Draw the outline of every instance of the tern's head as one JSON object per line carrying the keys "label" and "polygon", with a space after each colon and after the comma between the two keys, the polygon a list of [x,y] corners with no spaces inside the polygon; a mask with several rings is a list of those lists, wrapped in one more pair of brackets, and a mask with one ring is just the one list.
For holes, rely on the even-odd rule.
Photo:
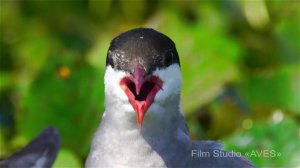
{"label": "tern's head", "polygon": [[181,75],[179,57],[174,42],[169,38],[167,36],[152,29],[142,28],[138,28],[123,33],[113,39],[109,48],[106,61],[105,90],[106,96],[109,95],[131,105],[136,114],[139,126],[141,126],[145,115],[147,111],[151,111],[151,107],[156,104],[162,107],[171,105],[176,106],[173,101],[179,100],[181,85]]}

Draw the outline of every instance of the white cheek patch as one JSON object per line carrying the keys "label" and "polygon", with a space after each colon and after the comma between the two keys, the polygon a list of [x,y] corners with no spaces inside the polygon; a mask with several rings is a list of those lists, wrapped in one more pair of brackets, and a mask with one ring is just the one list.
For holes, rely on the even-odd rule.
{"label": "white cheek patch", "polygon": [[105,94],[110,96],[119,98],[123,101],[128,101],[128,98],[125,93],[121,88],[120,86],[120,82],[124,77],[128,76],[128,74],[122,71],[118,71],[113,69],[111,66],[107,66],[104,79],[105,87]]}
{"label": "white cheek patch", "polygon": [[180,67],[178,64],[174,64],[167,67],[168,68],[158,70],[158,69],[154,71],[153,75],[157,76],[163,81],[163,85],[162,90],[159,91],[155,97],[154,101],[157,102],[162,102],[162,103],[166,101],[166,99],[170,98],[173,96],[179,96],[177,95],[181,93],[180,92],[182,85],[182,77]]}

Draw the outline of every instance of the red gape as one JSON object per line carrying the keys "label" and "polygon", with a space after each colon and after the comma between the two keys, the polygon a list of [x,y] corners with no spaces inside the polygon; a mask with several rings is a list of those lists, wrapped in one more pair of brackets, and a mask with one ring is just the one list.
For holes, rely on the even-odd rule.
{"label": "red gape", "polygon": [[123,89],[127,96],[129,101],[133,107],[137,115],[137,119],[139,127],[140,129],[142,124],[144,116],[147,111],[149,107],[153,102],[155,96],[157,92],[162,88],[163,83],[158,76],[148,76],[144,77],[145,73],[143,69],[138,66],[135,70],[133,76],[124,77],[121,81],[120,84],[121,88]]}

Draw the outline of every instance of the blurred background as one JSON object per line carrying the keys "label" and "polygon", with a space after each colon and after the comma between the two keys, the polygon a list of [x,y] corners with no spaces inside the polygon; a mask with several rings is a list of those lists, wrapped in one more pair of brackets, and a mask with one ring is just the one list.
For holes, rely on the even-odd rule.
{"label": "blurred background", "polygon": [[[190,136],[194,139],[209,139],[222,141],[226,149],[243,153],[253,153],[247,157],[260,167],[299,167],[300,149],[300,89],[299,49],[300,13],[299,1],[259,0],[171,1],[145,0],[136,1],[110,0],[81,0],[71,1],[67,0],[45,1],[15,0],[0,0],[0,26],[1,30],[0,49],[1,56],[0,65],[0,131],[0,159],[5,158],[25,145],[44,128],[51,125],[59,129],[62,140],[62,147],[54,167],[82,167],[89,151],[92,136],[100,121],[104,108],[103,79],[106,53],[111,39],[123,31],[138,27],[151,27],[169,36],[176,44],[181,60],[183,77],[182,106],[190,128]],[[271,152],[276,151],[276,156],[258,155],[265,151]]]}

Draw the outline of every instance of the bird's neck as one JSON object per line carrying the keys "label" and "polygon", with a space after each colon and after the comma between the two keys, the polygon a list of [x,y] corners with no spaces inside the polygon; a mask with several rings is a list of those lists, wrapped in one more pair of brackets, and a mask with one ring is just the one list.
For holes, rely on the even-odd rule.
{"label": "bird's neck", "polygon": [[104,122],[100,125],[105,125],[107,122],[107,126],[111,132],[117,132],[119,137],[119,132],[135,132],[139,134],[145,138],[160,138],[163,136],[175,136],[177,131],[180,127],[184,121],[183,116],[181,112],[179,102],[180,98],[178,94],[178,98],[174,98],[169,102],[164,102],[164,105],[154,102],[150,107],[146,113],[141,127],[139,128],[137,120],[137,116],[132,107],[127,100],[122,101],[121,99],[117,100],[117,102],[115,98],[110,98],[110,96],[106,96],[106,111],[102,120]]}

